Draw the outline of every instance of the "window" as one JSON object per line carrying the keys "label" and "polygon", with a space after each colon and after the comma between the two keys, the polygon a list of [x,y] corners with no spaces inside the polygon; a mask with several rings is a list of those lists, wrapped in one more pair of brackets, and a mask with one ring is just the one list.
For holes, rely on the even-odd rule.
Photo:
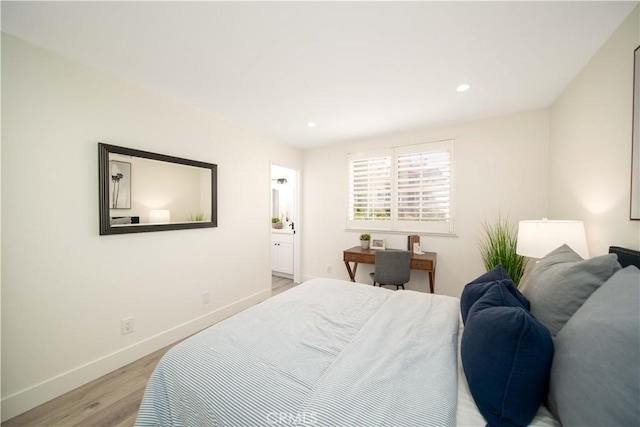
{"label": "window", "polygon": [[348,229],[437,233],[453,234],[453,140],[418,145],[399,147],[377,152],[349,154],[349,198]]}

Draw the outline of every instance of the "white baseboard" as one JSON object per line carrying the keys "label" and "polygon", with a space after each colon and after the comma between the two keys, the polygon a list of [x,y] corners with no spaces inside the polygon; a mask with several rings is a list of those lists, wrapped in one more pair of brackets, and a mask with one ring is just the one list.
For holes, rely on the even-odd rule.
{"label": "white baseboard", "polygon": [[199,331],[258,303],[271,296],[271,288],[246,297],[241,300],[223,307],[125,348],[97,359],[23,390],[1,399],[1,418],[3,422],[23,413],[59,396],[139,359],[149,354]]}

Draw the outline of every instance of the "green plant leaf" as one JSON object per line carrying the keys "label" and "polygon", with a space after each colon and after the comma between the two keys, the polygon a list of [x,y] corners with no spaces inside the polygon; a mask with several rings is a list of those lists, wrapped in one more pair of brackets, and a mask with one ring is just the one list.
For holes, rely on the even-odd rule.
{"label": "green plant leaf", "polygon": [[526,267],[526,259],[516,253],[517,241],[517,230],[509,223],[508,218],[502,219],[499,215],[498,218],[494,223],[486,222],[482,223],[484,234],[479,243],[480,250],[486,270],[489,271],[501,264],[516,286],[518,286]]}

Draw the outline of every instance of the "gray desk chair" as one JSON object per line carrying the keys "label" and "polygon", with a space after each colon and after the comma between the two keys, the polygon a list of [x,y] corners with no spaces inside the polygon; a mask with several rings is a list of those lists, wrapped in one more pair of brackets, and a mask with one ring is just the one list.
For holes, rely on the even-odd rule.
{"label": "gray desk chair", "polygon": [[408,282],[410,278],[410,266],[412,254],[408,251],[400,250],[380,250],[375,253],[375,271],[369,274],[373,281],[373,285],[385,286],[387,285],[396,286],[396,290],[400,288],[405,289],[404,284]]}

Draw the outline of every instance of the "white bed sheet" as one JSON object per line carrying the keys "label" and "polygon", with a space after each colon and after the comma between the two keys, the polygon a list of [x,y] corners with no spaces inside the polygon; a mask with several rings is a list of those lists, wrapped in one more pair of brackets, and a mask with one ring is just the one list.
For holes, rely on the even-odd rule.
{"label": "white bed sheet", "polygon": [[212,427],[273,425],[355,426],[449,426],[455,424],[457,385],[456,353],[459,303],[456,298],[406,291],[396,292],[360,284],[328,279],[316,279],[305,283],[219,323],[171,349],[159,363],[149,381],[136,422],[137,426],[203,426]]}

